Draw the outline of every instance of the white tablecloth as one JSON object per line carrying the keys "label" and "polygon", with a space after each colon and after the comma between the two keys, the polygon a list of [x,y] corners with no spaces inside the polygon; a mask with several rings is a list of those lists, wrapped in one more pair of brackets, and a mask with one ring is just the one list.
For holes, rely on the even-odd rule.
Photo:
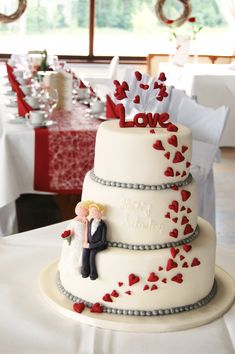
{"label": "white tablecloth", "polygon": [[[221,318],[207,325],[181,332],[148,334],[127,333],[101,329],[81,324],[58,314],[44,301],[39,291],[39,274],[46,265],[60,256],[60,252],[62,240],[59,236],[64,229],[68,222],[64,222],[47,227],[0,239],[0,354],[7,354],[107,354],[153,354],[157,353],[166,354],[206,354],[210,353],[217,354],[233,354],[235,349],[235,305]],[[217,252],[217,264],[225,269],[235,278],[235,247],[226,248],[218,247]]]}
{"label": "white tablecloth", "polygon": [[185,90],[187,94],[196,98],[198,103],[209,107],[216,108],[222,106],[226,106],[230,108],[230,111],[227,123],[221,141],[220,146],[230,146],[235,147],[235,70],[229,69],[229,65],[219,64],[187,64],[183,67],[179,67],[168,63],[160,63],[159,70],[166,73],[168,85],[172,85],[177,88]]}

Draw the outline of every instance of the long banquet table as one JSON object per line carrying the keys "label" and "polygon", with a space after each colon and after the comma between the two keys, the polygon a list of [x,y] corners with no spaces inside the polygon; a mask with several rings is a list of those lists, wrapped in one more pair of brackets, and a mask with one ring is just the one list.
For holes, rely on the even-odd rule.
{"label": "long banquet table", "polygon": [[185,90],[188,95],[195,97],[198,103],[202,105],[214,108],[217,108],[223,105],[229,107],[230,110],[227,123],[222,136],[220,146],[226,146],[235,147],[235,70],[230,68],[229,65],[221,64],[186,64],[181,67],[167,63],[160,63],[159,70],[165,72],[167,77],[167,83],[176,87],[177,88]]}
{"label": "long banquet table", "polygon": [[[121,332],[92,327],[62,316],[53,309],[45,302],[39,290],[39,275],[42,269],[51,262],[59,258],[62,241],[60,235],[68,222],[61,223],[0,239],[0,354],[49,354],[53,353],[62,354],[140,354],[144,353],[153,354],[157,353],[166,354],[205,354],[209,353],[218,354],[233,354],[235,350],[235,305],[221,318],[209,324],[196,328],[178,332],[145,334]],[[235,248],[218,246],[216,263],[229,273],[235,279]]]}
{"label": "long banquet table", "polygon": [[[3,84],[8,80],[3,78],[6,73],[4,65],[0,65],[0,167],[0,235],[7,235],[17,231],[16,224],[16,215],[14,202],[21,194],[28,193],[38,193],[34,186],[35,150],[35,134],[34,129],[26,124],[14,123],[17,119],[11,119],[11,115],[17,113],[17,108],[5,106],[11,96],[4,95],[9,88]],[[101,121],[95,120],[88,122],[89,118],[87,118],[87,124],[79,126],[80,121],[73,125],[69,126],[69,113],[65,113],[65,120],[56,126],[57,132],[62,133],[62,135],[65,130],[67,134],[69,129],[70,136],[80,132],[83,137],[83,144],[86,136],[89,144],[95,145],[95,135],[97,128]],[[76,164],[83,158],[80,169],[87,167],[84,163],[84,158],[85,154],[81,152],[81,145],[76,149],[80,152],[76,155]],[[48,159],[44,150],[42,151],[41,161]],[[84,107],[79,114],[79,106],[75,113],[82,115],[84,111]],[[42,192],[48,192],[48,190],[39,189]],[[91,161],[92,154],[88,157]],[[88,172],[84,170],[79,173]],[[48,128],[39,128],[43,130]]]}

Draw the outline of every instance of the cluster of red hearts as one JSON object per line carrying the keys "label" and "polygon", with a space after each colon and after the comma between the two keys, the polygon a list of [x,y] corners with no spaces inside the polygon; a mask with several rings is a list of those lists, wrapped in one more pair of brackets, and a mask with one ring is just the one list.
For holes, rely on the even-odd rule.
{"label": "cluster of red hearts", "polygon": [[[167,143],[168,144],[176,148],[175,150],[176,150],[173,154],[168,151],[167,150],[167,146],[164,146],[161,140],[158,139],[154,142],[153,147],[155,150],[166,151],[164,155],[165,158],[174,164],[177,164],[186,161],[185,162],[185,168],[188,169],[189,168],[191,164],[190,162],[185,160],[185,158],[184,154],[188,149],[188,147],[184,145],[181,146],[181,148],[178,148],[178,140],[176,135],[173,135],[168,138]],[[168,177],[180,176],[183,177],[187,175],[186,170],[181,171],[183,172],[179,172],[178,170],[174,171],[172,167],[170,166],[164,171],[164,175]],[[154,130],[150,130],[151,135],[152,134],[156,133],[155,132]]]}
{"label": "cluster of red hearts", "polygon": [[[150,273],[147,278],[146,284],[143,284],[142,291],[154,291],[158,290],[161,284],[166,284],[170,281],[180,284],[183,283],[183,274],[179,272],[168,278],[164,276],[161,276],[161,273],[164,269],[168,272],[175,269],[179,267],[184,268],[195,267],[200,265],[200,260],[196,257],[186,261],[185,256],[188,253],[192,250],[192,246],[188,244],[184,244],[178,248],[172,247],[170,249],[170,257],[167,261],[165,267],[161,266],[158,266],[157,270]],[[136,284],[140,282],[140,277],[132,272],[128,277],[127,288],[125,287],[125,283],[120,281],[117,284],[119,290],[114,289],[109,293],[104,294],[102,301],[110,303],[114,302],[116,297],[117,299],[119,296],[128,295],[130,296],[136,293],[129,289]],[[103,312],[103,307],[101,303],[97,302],[90,307],[90,312],[101,313]],[[75,303],[73,306],[74,311],[81,313],[85,308],[85,303]],[[123,287],[125,289],[122,291],[119,289]]]}

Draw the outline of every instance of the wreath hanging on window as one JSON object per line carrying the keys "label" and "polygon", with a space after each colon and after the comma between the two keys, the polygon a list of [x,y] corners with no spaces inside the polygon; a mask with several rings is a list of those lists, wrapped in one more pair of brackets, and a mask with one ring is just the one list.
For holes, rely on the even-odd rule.
{"label": "wreath hanging on window", "polygon": [[18,7],[16,11],[10,15],[4,15],[0,13],[0,22],[5,23],[10,23],[15,21],[19,18],[21,17],[21,16],[24,12],[27,6],[27,0],[19,0]]}
{"label": "wreath hanging on window", "polygon": [[[190,15],[192,10],[192,6],[190,2],[190,0],[179,0],[180,2],[183,6],[183,11],[181,15],[176,19],[174,19],[174,25],[176,25],[178,27],[182,25],[187,19]],[[156,15],[160,21],[166,25],[170,25],[172,24],[172,20],[167,18],[164,14],[163,8],[166,1],[167,0],[157,0],[156,4],[155,5],[155,11]]]}

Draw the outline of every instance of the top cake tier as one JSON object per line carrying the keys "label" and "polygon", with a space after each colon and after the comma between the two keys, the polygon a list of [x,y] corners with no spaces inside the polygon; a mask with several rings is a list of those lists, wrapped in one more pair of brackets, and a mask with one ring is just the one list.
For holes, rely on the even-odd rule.
{"label": "top cake tier", "polygon": [[175,132],[169,131],[164,128],[141,128],[137,127],[129,128],[120,128],[118,119],[104,122],[100,126],[97,133],[96,142],[94,168],[94,172],[96,176],[105,180],[126,183],[132,183],[150,185],[157,185],[182,181],[186,179],[189,173],[192,140],[191,131],[186,127],[182,125],[177,125],[179,131]]}

